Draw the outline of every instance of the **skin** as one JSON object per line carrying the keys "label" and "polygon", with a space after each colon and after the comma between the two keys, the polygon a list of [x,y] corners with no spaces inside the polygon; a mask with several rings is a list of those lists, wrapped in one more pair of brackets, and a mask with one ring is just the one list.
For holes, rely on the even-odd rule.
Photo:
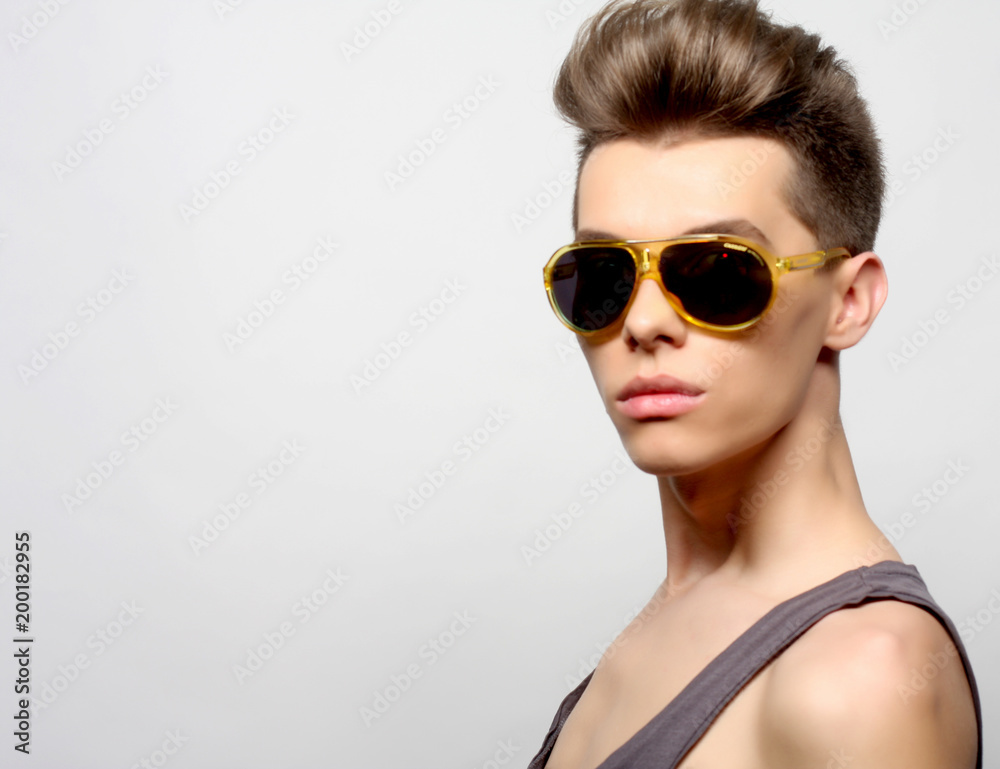
{"label": "skin", "polygon": [[[624,321],[599,339],[578,337],[605,407],[635,465],[658,478],[667,560],[667,575],[642,614],[626,628],[597,667],[590,685],[564,726],[547,769],[594,769],[652,718],[717,654],[775,605],[858,566],[900,558],[866,512],[839,416],[838,353],[862,340],[882,306],[888,289],[883,264],[871,251],[844,261],[831,271],[810,270],[783,275],[775,309],[755,327],[741,332],[710,332],[688,323],[673,310],[655,280],[642,280]],[[680,766],[772,769],[818,767],[952,769],[975,766],[976,736],[971,694],[958,656],[929,657],[948,648],[949,635],[928,612],[901,602],[881,601],[834,613],[820,621],[742,690],[685,758]],[[782,194],[795,163],[782,145],[757,137],[682,138],[667,142],[611,141],[593,150],[578,180],[578,238],[663,239],[691,232],[721,232],[748,236],[780,257],[818,251],[817,237],[789,211]],[[635,420],[621,412],[615,397],[632,378],[668,374],[704,389],[696,409],[669,419]],[[914,697],[901,694],[928,659],[946,659]],[[721,192],[743,162],[762,153],[768,158],[741,186]],[[740,504],[760,490],[751,509]]]}

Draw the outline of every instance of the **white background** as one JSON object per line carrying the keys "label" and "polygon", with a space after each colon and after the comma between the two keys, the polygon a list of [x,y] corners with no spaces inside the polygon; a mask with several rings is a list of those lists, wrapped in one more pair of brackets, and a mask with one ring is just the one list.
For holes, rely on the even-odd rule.
{"label": "white background", "polygon": [[[611,467],[620,446],[572,337],[552,316],[542,290],[541,266],[570,236],[570,189],[545,198],[546,184],[574,168],[574,136],[555,116],[549,89],[573,32],[599,3],[482,1],[401,0],[387,26],[353,56],[343,49],[387,2],[246,2],[227,13],[211,2],[71,2],[47,18],[39,2],[6,1],[0,16],[0,367],[2,639],[13,637],[13,532],[32,532],[33,690],[51,692],[32,717],[31,757],[13,755],[11,728],[0,741],[3,766],[128,768],[183,735],[170,767],[484,767],[505,742],[521,767],[533,756],[570,681],[648,598],[665,569],[655,481],[630,465],[593,503],[580,488]],[[868,339],[843,356],[843,416],[868,507],[883,528],[897,527],[897,546],[966,634],[982,693],[989,759],[1000,696],[999,623],[988,602],[1000,583],[995,492],[998,279],[985,282],[962,309],[949,299],[1000,246],[995,236],[1000,5],[973,1],[790,0],[767,4],[779,17],[821,32],[855,67],[884,137],[888,170],[903,191],[887,209],[877,248],[890,274],[890,299]],[[529,564],[522,551],[575,500],[586,512]],[[456,469],[420,508],[400,521],[396,506],[449,459]],[[445,141],[392,190],[385,175],[437,129]],[[351,382],[403,331],[410,342],[360,393]],[[303,448],[265,490],[258,494],[249,477],[278,457],[286,440]],[[942,479],[950,461],[970,468],[928,511],[912,498]],[[377,719],[362,716],[408,667],[420,675]],[[194,542],[241,492],[252,503],[202,548]],[[293,631],[250,676],[236,670],[284,624]],[[485,424],[491,409],[510,416],[472,453],[454,447]],[[158,400],[175,405],[142,442],[121,436],[155,414]],[[2,713],[15,707],[11,652],[2,652]],[[67,155],[104,122],[113,129],[70,169]],[[921,171],[910,158],[928,150],[942,130],[957,138]],[[250,315],[276,289],[285,297],[268,317]],[[296,290],[284,277],[293,266],[316,269]],[[329,259],[311,261],[320,237],[339,244]],[[114,450],[123,458],[107,479],[93,475]],[[240,345],[225,341],[248,318],[257,324]],[[219,189],[210,186],[232,160],[240,171]],[[291,116],[278,134],[266,132],[275,109]],[[921,331],[941,308],[949,317],[933,336]],[[913,358],[892,364],[907,339],[921,346]],[[441,311],[425,328],[411,322],[423,307]],[[450,304],[439,301],[449,280],[463,287]],[[144,99],[129,110],[119,98],[134,89]],[[467,99],[476,108],[459,119],[452,105]],[[442,656],[428,652],[431,639],[452,644]],[[191,215],[196,189],[213,198]],[[45,25],[17,43],[32,16]],[[270,141],[251,159],[245,140]],[[141,613],[124,626],[123,601]],[[299,602],[318,591],[316,613]]]}

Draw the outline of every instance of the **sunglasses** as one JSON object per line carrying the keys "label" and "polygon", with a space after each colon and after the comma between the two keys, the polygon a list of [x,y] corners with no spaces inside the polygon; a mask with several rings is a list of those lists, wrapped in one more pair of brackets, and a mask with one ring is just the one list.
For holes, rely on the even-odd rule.
{"label": "sunglasses", "polygon": [[592,336],[609,329],[627,313],[642,279],[648,276],[656,280],[672,308],[694,326],[717,331],[735,331],[747,328],[759,321],[775,302],[778,278],[787,272],[816,268],[831,260],[852,256],[846,248],[837,248],[788,257],[777,257],[750,240],[732,235],[704,234],[661,240],[633,241],[599,240],[573,243],[556,251],[544,268],[544,282],[550,304],[561,322],[577,334]]}

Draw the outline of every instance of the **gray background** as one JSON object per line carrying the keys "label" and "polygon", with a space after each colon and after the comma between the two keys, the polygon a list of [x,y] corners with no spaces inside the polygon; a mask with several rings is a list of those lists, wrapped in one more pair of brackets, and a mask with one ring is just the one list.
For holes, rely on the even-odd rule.
{"label": "gray background", "polygon": [[[12,762],[9,729],[1,764],[46,767],[127,767],[155,756],[171,733],[184,736],[170,767],[486,767],[505,743],[522,766],[536,750],[561,697],[651,593],[665,571],[655,481],[629,465],[601,495],[584,496],[583,486],[611,467],[620,445],[573,338],[551,315],[541,285],[541,264],[570,237],[570,191],[552,183],[573,168],[573,139],[550,105],[550,85],[575,29],[599,3],[430,0],[388,2],[118,2],[46,4],[7,0],[0,16],[0,377],[2,508],[0,605],[5,639],[13,613],[13,532],[32,531],[34,684],[57,695],[32,717],[32,756]],[[959,309],[951,291],[975,278],[981,259],[996,258],[997,99],[999,5],[969,0],[915,2],[791,0],[767,4],[778,16],[821,32],[855,67],[884,136],[890,175],[898,184],[877,245],[890,273],[890,299],[870,336],[844,356],[843,416],[868,507],[968,637],[989,730],[1000,702],[999,622],[996,506],[988,484],[997,464],[996,315],[1000,279],[988,281]],[[586,512],[529,564],[522,551],[575,500]],[[455,470],[422,506],[400,521],[396,506],[448,460]],[[393,190],[384,175],[437,130],[444,142]],[[286,298],[239,346],[225,340],[277,288]],[[351,382],[403,331],[410,343],[359,393]],[[366,723],[362,713],[408,669],[420,675],[384,713]],[[285,440],[303,448],[262,493],[249,477],[280,455]],[[235,670],[284,623],[293,631],[252,676]],[[204,548],[191,544],[240,493],[251,503]],[[78,505],[66,498],[117,449],[123,461]],[[55,167],[101,123],[113,128],[73,170]],[[176,405],[142,442],[121,436],[156,412],[157,400]],[[354,56],[343,51],[374,14],[392,19]],[[12,657],[5,650],[0,667],[4,713],[14,706]],[[198,190],[218,193],[197,217],[181,212]],[[319,237],[339,244],[325,262],[310,261]],[[936,482],[948,492],[930,506],[913,499]],[[956,484],[941,483],[950,461],[970,468]],[[316,269],[297,289],[284,275],[295,266]],[[220,191],[208,186],[234,160],[239,170]],[[12,40],[32,17],[45,22],[30,39]],[[494,433],[483,431],[491,409],[509,415]],[[907,340],[922,345],[911,360],[892,362]],[[271,142],[252,158],[243,141],[254,135]],[[942,308],[949,318],[932,336],[922,331]],[[115,270],[130,277],[118,294],[106,292]],[[285,110],[283,131],[267,134],[273,110]],[[954,137],[938,157],[930,149],[941,130]],[[451,105],[467,99],[476,108],[461,119]],[[130,110],[119,97],[134,90],[144,99]],[[125,626],[122,601],[141,613]],[[927,151],[933,161],[920,169],[911,158]],[[315,613],[299,602],[318,590]],[[435,322],[412,322],[427,307]]]}

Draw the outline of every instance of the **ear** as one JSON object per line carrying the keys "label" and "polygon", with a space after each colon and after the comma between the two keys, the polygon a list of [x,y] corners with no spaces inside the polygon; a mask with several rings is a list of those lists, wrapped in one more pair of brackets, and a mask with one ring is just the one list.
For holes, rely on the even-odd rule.
{"label": "ear", "polygon": [[887,278],[883,263],[874,252],[863,252],[841,262],[833,273],[834,288],[827,331],[823,345],[833,350],[842,350],[853,346],[861,340],[870,328],[883,305],[887,296]]}

